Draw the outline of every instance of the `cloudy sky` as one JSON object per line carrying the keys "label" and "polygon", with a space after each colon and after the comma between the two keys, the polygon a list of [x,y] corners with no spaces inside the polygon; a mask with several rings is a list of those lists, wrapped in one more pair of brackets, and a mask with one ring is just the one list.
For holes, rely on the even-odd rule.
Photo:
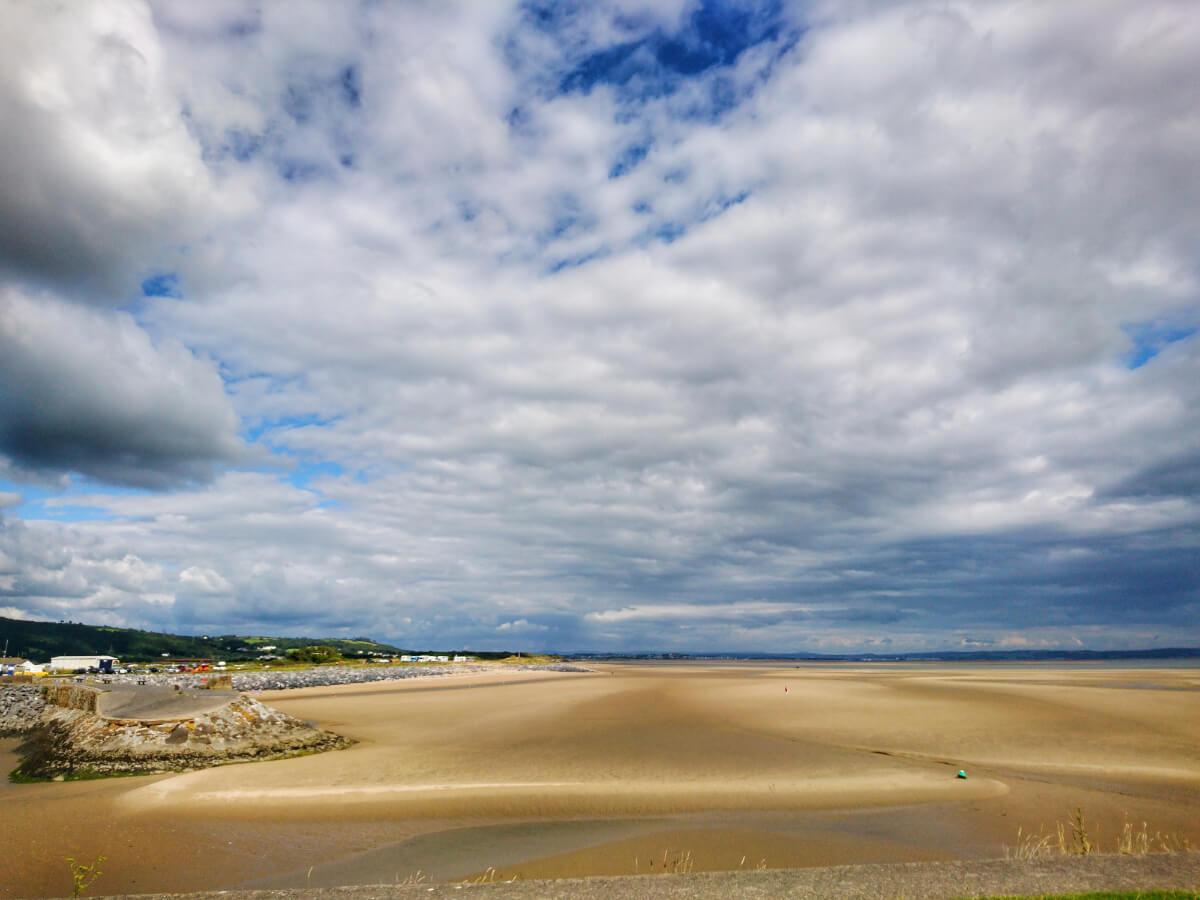
{"label": "cloudy sky", "polygon": [[413,646],[537,649],[839,651],[1200,645],[1200,18],[1192,1],[934,2],[700,0],[331,2],[0,0],[0,615],[178,631],[371,636]]}

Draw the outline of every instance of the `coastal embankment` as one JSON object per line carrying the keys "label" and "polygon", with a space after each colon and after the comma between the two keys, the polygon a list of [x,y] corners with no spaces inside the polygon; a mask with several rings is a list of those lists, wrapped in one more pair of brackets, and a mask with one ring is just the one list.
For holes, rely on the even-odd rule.
{"label": "coastal embankment", "polygon": [[234,762],[269,759],[347,747],[351,740],[312,728],[251,698],[209,691],[220,678],[236,692],[283,691],[467,675],[538,671],[584,672],[587,668],[557,663],[535,665],[331,666],[269,671],[237,672],[225,675],[192,673],[149,673],[61,678],[34,683],[0,683],[0,736],[31,736],[22,749],[25,758],[17,771],[20,777],[54,778],[176,771]]}
{"label": "coastal embankment", "polygon": [[[270,759],[343,748],[353,743],[349,739],[317,728],[271,708],[250,697],[225,691],[185,691],[167,687],[97,687],[72,684],[49,684],[39,690],[42,708],[21,749],[22,761],[15,771],[16,778],[57,779],[181,771],[234,762]],[[37,703],[26,690],[18,694],[7,688],[3,693],[15,695],[14,720],[26,722]]]}

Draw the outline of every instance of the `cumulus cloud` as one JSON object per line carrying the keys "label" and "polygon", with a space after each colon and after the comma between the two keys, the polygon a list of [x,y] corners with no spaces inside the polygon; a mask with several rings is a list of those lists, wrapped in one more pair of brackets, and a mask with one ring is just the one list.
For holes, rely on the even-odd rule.
{"label": "cumulus cloud", "polygon": [[544,632],[549,630],[548,626],[530,622],[524,618],[516,620],[504,622],[495,627],[497,632],[514,633],[522,633],[526,634],[531,633]]}
{"label": "cumulus cloud", "polygon": [[[224,3],[62,8],[63,29],[80,47],[114,34],[147,60],[81,87],[69,60],[44,43],[7,66],[5,112],[39,143],[90,128],[100,146],[139,146],[130,225],[113,212],[72,225],[64,204],[39,206],[48,254],[5,245],[21,277],[3,293],[0,450],[27,473],[74,473],[174,492],[133,494],[66,486],[60,498],[6,507],[13,604],[49,610],[70,595],[109,616],[220,631],[235,627],[376,634],[428,647],[523,639],[556,648],[833,650],[1196,643],[1200,309],[1194,250],[1200,227],[1196,83],[1200,27],[1187,4],[801,4],[621,3],[571,7],[541,3],[330,6]],[[163,265],[176,248],[178,278],[124,312],[65,305],[79,289]],[[79,204],[111,196],[114,173],[53,151],[22,156],[36,183],[52,173]],[[34,63],[56,75],[71,103],[35,109]],[[276,469],[237,472],[239,434]],[[140,109],[154,129],[127,133],[114,111]],[[113,244],[86,253],[93,223]],[[88,521],[48,521],[86,505]],[[180,176],[156,194],[158,171]],[[37,562],[43,541],[62,558]],[[47,28],[21,12],[21,31]]]}
{"label": "cumulus cloud", "polygon": [[156,346],[128,314],[88,310],[54,300],[49,295],[31,296],[0,287],[0,450],[19,466],[35,470],[73,471],[118,484],[161,488],[181,481],[209,479],[215,463],[240,459],[245,453],[237,434],[238,421],[212,362],[196,357],[176,340],[168,339]]}
{"label": "cumulus cloud", "polygon": [[212,174],[170,79],[169,64],[149,9],[135,0],[112,3],[42,4],[3,2],[4,32],[0,41],[0,408],[0,463],[9,476],[22,480],[84,475],[118,484],[158,487],[211,477],[214,466],[239,457],[238,423],[213,365],[189,352],[176,335],[154,340],[133,316],[115,308],[139,302],[143,292],[178,294],[181,285],[210,262],[210,229],[247,208],[244,197]]}
{"label": "cumulus cloud", "polygon": [[164,55],[148,9],[140,2],[37,4],[6,0],[2,7],[6,26],[0,41],[0,247],[0,260],[7,269],[61,289],[84,301],[119,305],[135,294],[142,274],[176,262],[184,245],[203,234],[199,221],[207,214],[212,183],[195,140],[190,136],[178,99],[167,89]]}
{"label": "cumulus cloud", "polygon": [[182,571],[179,576],[180,584],[189,587],[202,594],[211,595],[226,594],[231,592],[233,586],[217,572],[202,567],[192,566]]}

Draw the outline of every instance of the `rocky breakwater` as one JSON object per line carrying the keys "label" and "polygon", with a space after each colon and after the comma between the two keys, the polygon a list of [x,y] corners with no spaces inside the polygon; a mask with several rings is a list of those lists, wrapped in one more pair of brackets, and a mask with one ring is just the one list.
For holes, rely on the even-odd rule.
{"label": "rocky breakwater", "polygon": [[594,671],[581,665],[560,662],[539,664],[438,664],[425,666],[403,665],[330,665],[301,669],[268,670],[248,672],[231,671],[225,676],[195,673],[145,673],[105,676],[105,683],[114,685],[151,684],[197,688],[206,686],[216,677],[230,677],[233,689],[239,691],[279,690],[457,675],[503,671],[526,671],[588,673]]}
{"label": "rocky breakwater", "polygon": [[229,763],[271,759],[344,748],[352,743],[349,739],[315,728],[247,696],[222,692],[179,692],[168,689],[145,688],[134,691],[105,691],[78,685],[57,685],[45,689],[45,707],[38,723],[20,749],[23,759],[17,770],[18,777],[60,779],[180,771]]}
{"label": "rocky breakwater", "polygon": [[25,734],[38,724],[45,705],[40,686],[33,684],[21,684],[0,684],[0,737]]}

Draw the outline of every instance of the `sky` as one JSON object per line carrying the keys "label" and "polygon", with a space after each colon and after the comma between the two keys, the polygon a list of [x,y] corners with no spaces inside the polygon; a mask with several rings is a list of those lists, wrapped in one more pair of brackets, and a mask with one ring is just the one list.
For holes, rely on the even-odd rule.
{"label": "sky", "polygon": [[250,2],[246,0],[0,0],[0,615],[182,632],[371,637],[415,648],[814,653],[1195,646],[1200,643],[1200,22],[1192,0],[1064,0],[1055,3],[712,0]]}

